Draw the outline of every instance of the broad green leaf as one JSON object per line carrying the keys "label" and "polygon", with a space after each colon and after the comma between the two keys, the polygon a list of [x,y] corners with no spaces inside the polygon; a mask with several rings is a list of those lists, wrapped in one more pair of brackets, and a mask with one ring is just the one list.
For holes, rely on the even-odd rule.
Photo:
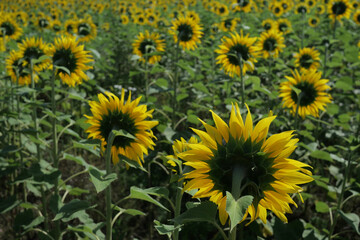
{"label": "broad green leaf", "polygon": [[359,226],[360,221],[360,217],[357,214],[353,213],[344,213],[343,211],[339,210],[339,212],[342,217],[347,223],[351,225],[351,227],[355,230],[358,235],[360,235]]}
{"label": "broad green leaf", "polygon": [[88,144],[80,142],[74,141],[73,139],[73,147],[75,148],[79,148],[84,149],[90,152],[99,157],[100,155],[99,150],[96,150],[96,147],[100,146],[97,144]]}
{"label": "broad green leaf", "polygon": [[54,221],[59,220],[65,218],[69,218],[74,214],[80,211],[88,209],[90,206],[89,202],[84,200],[74,199],[60,208],[59,212],[58,212],[53,220]]}
{"label": "broad green leaf", "polygon": [[21,203],[21,201],[16,199],[16,195],[9,197],[5,199],[1,199],[0,202],[0,213],[3,214],[11,210],[17,206]]}
{"label": "broad green leaf", "polygon": [[320,150],[316,150],[314,151],[309,155],[312,157],[319,159],[328,161],[333,162],[333,160],[328,152],[327,152]]}
{"label": "broad green leaf", "polygon": [[23,228],[24,230],[32,228],[42,223],[42,221],[43,223],[45,218],[42,216],[40,216],[36,218],[31,221],[28,225],[24,225]]}
{"label": "broad green leaf", "polygon": [[75,156],[71,154],[64,153],[63,156],[63,158],[69,160],[73,161],[82,166],[86,168],[84,169],[87,169],[91,166],[80,156]]}
{"label": "broad green leaf", "polygon": [[217,206],[215,203],[208,201],[200,203],[198,206],[189,209],[183,213],[179,216],[171,220],[172,221],[178,224],[183,224],[189,222],[196,222],[201,221],[214,223],[216,221],[215,219],[217,212]]}
{"label": "broad green leaf", "polygon": [[115,136],[120,136],[131,139],[135,140],[136,138],[136,137],[129,133],[125,130],[115,130],[111,131],[113,132]]}
{"label": "broad green leaf", "polygon": [[169,211],[168,209],[159,202],[150,196],[146,189],[145,190],[137,187],[136,186],[132,186],[130,189],[130,195],[125,198],[138,199],[142,200],[147,201],[156,205],[167,211]]}
{"label": "broad green leaf", "polygon": [[315,204],[315,208],[317,212],[322,213],[328,213],[329,211],[329,207],[326,203],[321,201],[317,201]]}
{"label": "broad green leaf", "polygon": [[226,198],[227,196],[226,203],[226,211],[229,215],[230,221],[230,231],[232,231],[237,224],[242,220],[247,209],[252,203],[253,199],[253,196],[248,195],[242,197],[237,200],[236,201],[230,192],[226,192]]}
{"label": "broad green leaf", "polygon": [[132,216],[142,215],[140,216],[143,216],[147,214],[143,212],[136,209],[124,209],[117,206],[114,206],[113,204],[113,209],[117,211],[121,212],[122,215],[124,213]]}
{"label": "broad green leaf", "polygon": [[105,174],[105,171],[100,171],[99,169],[92,167],[90,167],[89,173],[93,184],[94,184],[97,193],[99,193],[105,189],[110,184],[117,179],[117,177],[116,173],[112,173],[108,175]]}
{"label": "broad green leaf", "polygon": [[155,229],[157,230],[160,235],[167,235],[171,240],[171,236],[175,229],[178,229],[182,226],[180,225],[179,225],[175,228],[175,226],[173,225],[169,225],[158,222],[160,221],[154,220],[155,225]]}

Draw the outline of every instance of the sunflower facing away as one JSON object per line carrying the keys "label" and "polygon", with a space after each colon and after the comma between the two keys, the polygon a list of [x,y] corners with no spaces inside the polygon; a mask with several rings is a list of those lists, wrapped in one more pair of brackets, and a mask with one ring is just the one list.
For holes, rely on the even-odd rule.
{"label": "sunflower facing away", "polygon": [[261,33],[258,44],[258,48],[261,49],[261,53],[262,53],[264,58],[268,58],[270,57],[277,58],[279,54],[279,52],[283,51],[283,48],[285,48],[284,41],[284,37],[283,39],[282,33],[275,30],[270,30],[272,31],[268,31]]}
{"label": "sunflower facing away", "polygon": [[304,48],[299,50],[299,53],[296,53],[294,57],[295,59],[295,66],[300,68],[301,71],[306,70],[316,70],[320,65],[319,60],[320,62],[320,57],[319,59],[320,54],[318,51],[313,48]]}
{"label": "sunflower facing away", "polygon": [[116,136],[111,150],[113,163],[116,164],[119,162],[119,154],[138,163],[141,167],[144,160],[144,154],[148,155],[148,149],[152,149],[155,144],[151,138],[155,138],[151,129],[157,125],[159,121],[147,121],[146,118],[152,118],[152,114],[153,110],[147,111],[147,105],[138,105],[140,101],[141,97],[140,97],[131,102],[131,92],[129,93],[127,101],[125,101],[125,92],[122,88],[121,99],[109,92],[102,94],[98,94],[99,101],[90,101],[89,103],[93,116],[84,115],[88,119],[87,122],[92,125],[85,131],[89,134],[87,138],[100,139],[102,143],[102,147],[106,147],[106,140],[112,130],[122,130],[132,135],[135,138],[129,138],[122,136]]}
{"label": "sunflower facing away", "polygon": [[85,64],[93,61],[92,57],[89,52],[84,50],[84,45],[80,44],[74,37],[65,37],[63,36],[56,39],[54,45],[50,47],[49,51],[49,55],[52,56],[53,62],[54,65],[67,68],[70,73],[70,75],[65,71],[61,69],[58,69],[57,74],[61,79],[65,83],[69,86],[73,87],[78,84],[81,84],[83,80],[88,80],[88,76],[83,72],[93,67]]}
{"label": "sunflower facing away", "polygon": [[[315,117],[319,117],[319,109],[324,111],[324,107],[328,103],[330,103],[332,98],[330,94],[325,92],[331,88],[325,84],[329,81],[326,79],[321,79],[322,72],[310,71],[304,72],[300,75],[296,69],[295,72],[292,72],[292,77],[286,75],[287,81],[280,84],[280,96],[283,102],[283,106],[291,109],[291,113],[295,116],[298,102],[299,100],[298,115],[304,118],[308,115],[311,115]],[[299,97],[295,92],[292,87],[294,87],[300,90]]]}
{"label": "sunflower facing away", "polygon": [[[145,63],[146,59],[146,58],[145,54],[149,54],[153,52],[164,52],[165,50],[165,45],[164,40],[160,39],[160,37],[158,33],[151,33],[151,34],[147,31],[145,31],[145,34],[140,32],[137,38],[133,44],[133,53],[141,57],[139,60]],[[148,63],[153,64],[160,61],[161,57],[160,55],[151,55],[153,56],[148,56]]]}
{"label": "sunflower facing away", "polygon": [[96,37],[97,33],[97,29],[95,24],[93,23],[91,19],[80,19],[76,24],[76,29],[75,31],[78,36],[80,42],[87,42]]}
{"label": "sunflower facing away", "polygon": [[5,34],[6,38],[10,38],[15,40],[19,38],[21,36],[22,32],[22,30],[18,25],[12,18],[10,15],[5,15],[0,18],[0,28],[4,30],[1,30],[0,33],[0,37],[3,38]]}
{"label": "sunflower facing away", "polygon": [[222,40],[222,44],[214,51],[219,55],[216,59],[218,64],[222,64],[222,67],[228,75],[232,77],[235,73],[240,77],[239,55],[242,60],[242,72],[243,76],[247,71],[254,71],[254,63],[257,62],[255,58],[258,54],[258,48],[254,44],[257,38],[250,38],[248,34],[244,37],[242,31],[240,36],[238,33],[231,34],[231,38],[225,37]]}
{"label": "sunflower facing away", "polygon": [[[11,78],[14,83],[17,83],[18,80],[19,85],[27,85],[31,84],[31,77],[29,72],[25,70],[25,68],[23,64],[22,54],[20,52],[12,50],[9,56],[6,60],[6,69],[8,74]],[[37,82],[38,81],[38,77],[35,73],[33,76],[34,77],[34,81]],[[17,80],[17,73],[19,78]]]}
{"label": "sunflower facing away", "polygon": [[226,191],[231,192],[232,186],[233,171],[235,167],[241,168],[245,176],[241,183],[242,187],[241,196],[250,195],[254,197],[252,204],[248,207],[242,221],[244,221],[249,214],[251,219],[248,224],[259,217],[266,224],[267,208],[283,221],[287,223],[286,213],[292,213],[289,203],[298,206],[288,194],[299,193],[304,189],[297,185],[307,183],[312,181],[310,166],[298,161],[288,158],[295,149],[298,139],[293,138],[293,131],[284,132],[267,137],[269,126],[276,116],[270,116],[260,120],[254,128],[252,118],[249,108],[244,124],[238,105],[234,104],[232,108],[228,125],[215,113],[211,111],[215,126],[214,127],[200,120],[205,127],[205,131],[192,129],[201,139],[201,143],[187,144],[188,150],[177,155],[184,161],[184,165],[194,168],[191,172],[184,174],[184,178],[189,180],[184,187],[184,191],[198,189],[193,198],[201,198],[210,197],[210,200],[218,205],[220,222],[225,225],[229,216],[226,210]]}
{"label": "sunflower facing away", "polygon": [[329,17],[334,21],[336,20],[341,21],[342,17],[349,18],[351,14],[352,5],[349,2],[348,0],[331,0],[328,4],[328,9]]}
{"label": "sunflower facing away", "polygon": [[[31,59],[36,60],[47,53],[48,53],[49,49],[49,46],[45,43],[43,42],[41,38],[37,39],[34,37],[30,38],[26,38],[26,40],[23,40],[21,44],[18,44],[19,50],[21,55],[23,59],[24,60],[23,65],[28,67],[29,69],[29,66]],[[38,62],[37,61],[34,65],[34,72],[38,72],[42,71],[46,69],[50,66],[50,59],[45,59],[45,60]]]}
{"label": "sunflower facing away", "polygon": [[197,43],[201,42],[200,38],[201,38],[203,34],[201,30],[203,29],[190,17],[180,17],[172,21],[172,26],[169,32],[173,35],[175,43],[179,41],[179,45],[185,50],[185,49],[189,49],[193,50],[197,47]]}

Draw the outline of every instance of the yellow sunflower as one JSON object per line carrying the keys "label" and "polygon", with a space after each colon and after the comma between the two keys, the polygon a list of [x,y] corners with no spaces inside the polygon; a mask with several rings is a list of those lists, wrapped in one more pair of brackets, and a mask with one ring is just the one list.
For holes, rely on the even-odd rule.
{"label": "yellow sunflower", "polygon": [[120,18],[120,23],[124,25],[127,25],[129,22],[129,17],[126,15],[121,15]]}
{"label": "yellow sunflower", "polygon": [[62,30],[62,25],[60,21],[58,20],[53,20],[51,23],[51,27],[54,32],[56,33],[60,33]]}
{"label": "yellow sunflower", "polygon": [[355,22],[356,23],[359,25],[360,25],[360,9],[358,10],[354,13],[353,19]]}
{"label": "yellow sunflower", "polygon": [[[23,66],[22,56],[20,52],[12,50],[9,56],[6,60],[6,69],[8,74],[11,78],[14,83],[18,83],[16,82],[18,81],[19,85],[27,85],[31,84],[31,76],[29,72],[30,71],[26,71],[24,65]],[[36,83],[38,80],[38,76],[35,74],[33,74],[34,80]],[[18,75],[18,79],[17,78]]]}
{"label": "yellow sunflower", "polygon": [[263,58],[270,58],[268,57],[277,58],[279,54],[279,52],[283,52],[283,48],[285,48],[283,35],[282,33],[275,30],[270,30],[272,31],[268,31],[261,33],[258,44],[257,45],[263,55]]}
{"label": "yellow sunflower", "polygon": [[264,29],[264,30],[268,31],[274,28],[276,23],[275,22],[274,20],[270,19],[266,19],[262,21],[262,26]]}
{"label": "yellow sunflower", "polygon": [[145,16],[146,15],[140,14],[134,17],[134,23],[136,24],[143,25],[147,24],[147,20]]}
{"label": "yellow sunflower", "polygon": [[217,10],[216,13],[218,15],[222,17],[227,17],[225,16],[229,15],[229,11],[227,6],[225,4],[221,3],[219,3],[219,4],[216,10]]}
{"label": "yellow sunflower", "polygon": [[2,29],[0,32],[0,38],[3,38],[5,35],[5,39],[10,38],[16,40],[21,36],[22,32],[22,30],[18,25],[13,19],[10,15],[3,14],[5,15],[0,17],[0,28]]}
{"label": "yellow sunflower", "polygon": [[84,45],[80,44],[74,37],[67,37],[63,36],[56,39],[54,45],[50,47],[48,55],[52,56],[53,63],[55,66],[64,67],[69,71],[70,75],[63,69],[58,69],[57,74],[61,79],[65,83],[69,86],[73,87],[78,84],[81,84],[83,80],[88,80],[88,76],[83,72],[93,67],[86,64],[93,61],[92,57],[89,52],[84,50]]}
{"label": "yellow sunflower", "polygon": [[241,30],[241,36],[237,33],[231,34],[231,38],[225,36],[222,40],[222,44],[214,51],[219,55],[216,59],[218,64],[222,64],[222,67],[228,75],[232,77],[235,74],[240,76],[240,71],[239,60],[240,62],[239,56],[242,60],[242,72],[243,76],[247,71],[254,71],[254,63],[257,62],[256,58],[258,54],[259,48],[254,45],[257,38],[250,38],[249,35],[243,36],[243,32]]}
{"label": "yellow sunflower", "polygon": [[322,5],[317,5],[315,10],[316,14],[320,15],[324,13],[325,11],[325,7]]}
{"label": "yellow sunflower", "polygon": [[[322,72],[312,71],[312,70],[304,72],[300,75],[296,69],[295,72],[292,72],[293,77],[286,76],[288,81],[284,82],[280,84],[280,96],[283,102],[283,106],[290,109],[291,112],[294,116],[296,113],[296,109],[298,108],[298,115],[304,118],[308,115],[311,115],[315,117],[319,117],[319,110],[325,111],[324,107],[328,103],[330,103],[332,99],[330,94],[325,91],[332,89],[326,84],[329,80],[325,79],[321,79]],[[293,88],[294,87],[300,90],[299,97],[296,93]],[[299,107],[297,106],[299,101]]]}
{"label": "yellow sunflower", "polygon": [[298,14],[304,14],[309,13],[309,9],[307,4],[305,3],[298,3],[295,7],[295,13]]}
{"label": "yellow sunflower", "polygon": [[196,139],[193,135],[189,140],[188,143],[182,136],[180,140],[175,140],[172,147],[173,149],[173,155],[170,155],[166,156],[168,160],[167,163],[171,165],[172,167],[176,167],[176,163],[175,163],[174,159],[178,159],[178,155],[181,153],[186,151],[190,149],[187,148],[187,144],[197,144],[198,142],[197,137]]}
{"label": "yellow sunflower", "polygon": [[75,32],[78,36],[78,40],[81,42],[87,42],[95,38],[97,34],[97,30],[96,26],[92,21],[91,19],[82,19],[78,21],[77,20]]}
{"label": "yellow sunflower", "polygon": [[45,15],[40,15],[37,19],[36,24],[38,28],[43,29],[47,29],[51,27],[51,18],[49,16]]}
{"label": "yellow sunflower", "polygon": [[308,21],[308,23],[311,27],[315,27],[319,24],[320,20],[318,17],[310,17]]}
{"label": "yellow sunflower", "polygon": [[232,179],[236,177],[234,169],[239,169],[244,175],[241,188],[241,196],[249,195],[253,196],[253,202],[247,209],[243,220],[250,214],[250,223],[259,217],[266,224],[267,208],[283,221],[287,223],[286,213],[292,213],[289,204],[297,205],[288,194],[299,193],[304,189],[297,185],[308,183],[312,181],[310,165],[288,158],[295,149],[298,139],[293,138],[293,131],[289,131],[275,134],[267,138],[269,127],[276,116],[270,116],[260,120],[253,128],[253,120],[249,110],[244,124],[238,105],[234,104],[232,108],[228,125],[215,113],[211,111],[215,126],[214,127],[200,120],[204,126],[206,131],[192,129],[200,137],[201,142],[197,144],[187,144],[188,150],[177,155],[183,160],[184,164],[193,168],[191,172],[185,174],[184,178],[189,180],[184,187],[184,191],[198,190],[192,198],[206,198],[210,196],[210,200],[218,205],[220,222],[224,225],[229,217],[226,211],[226,192],[232,192]]}
{"label": "yellow sunflower", "polygon": [[336,20],[341,21],[342,17],[349,18],[351,14],[352,5],[349,2],[348,0],[331,0],[328,4],[328,13],[330,18],[334,21]]}
{"label": "yellow sunflower", "polygon": [[70,37],[75,35],[76,29],[76,20],[72,20],[70,19],[66,21],[64,25],[64,34]]}
{"label": "yellow sunflower", "polygon": [[[139,60],[143,62],[147,61],[146,60],[145,54],[149,54],[153,52],[164,52],[165,50],[165,45],[164,40],[160,39],[160,37],[158,33],[151,33],[151,34],[147,31],[145,31],[145,34],[140,32],[137,38],[133,44],[133,53],[141,57]],[[148,63],[153,64],[160,61],[161,57],[160,55],[151,55],[153,56],[148,56]]]}
{"label": "yellow sunflower", "polygon": [[[21,44],[18,44],[19,52],[21,55],[23,59],[23,63],[24,67],[28,67],[29,68],[30,61],[33,59],[34,60],[38,59],[42,56],[47,54],[49,50],[49,48],[48,44],[44,43],[42,39],[43,38],[37,38],[33,37],[31,38],[27,38],[23,40]],[[39,72],[49,68],[51,61],[50,59],[45,59],[45,60],[38,62],[35,63],[33,67],[33,71],[35,72]]]}
{"label": "yellow sunflower", "polygon": [[89,104],[91,108],[92,116],[84,115],[88,119],[87,122],[92,125],[85,131],[89,134],[87,138],[100,139],[102,143],[102,147],[106,147],[108,135],[113,130],[121,130],[132,135],[132,137],[118,136],[115,137],[111,150],[113,163],[116,164],[119,162],[119,154],[138,163],[141,167],[144,160],[144,154],[148,155],[148,149],[152,149],[155,144],[152,139],[156,139],[151,129],[157,125],[158,125],[158,121],[149,121],[144,119],[148,118],[152,118],[152,110],[147,111],[147,105],[139,105],[141,97],[140,97],[131,102],[131,91],[129,94],[127,101],[125,101],[125,92],[122,88],[121,99],[109,92],[102,94],[98,94],[99,101],[90,101]]}
{"label": "yellow sunflower", "polygon": [[281,2],[275,2],[275,3],[272,7],[272,12],[276,17],[280,17],[284,12],[284,10],[282,6]]}
{"label": "yellow sunflower", "polygon": [[313,47],[311,48],[304,48],[299,50],[299,53],[296,53],[294,57],[295,59],[295,66],[300,68],[301,71],[308,70],[316,70],[320,65],[320,57],[319,59],[320,53]]}
{"label": "yellow sunflower", "polygon": [[231,6],[232,10],[236,12],[242,11],[246,13],[250,12],[251,11],[251,7],[253,3],[252,4],[252,0],[233,0]]}
{"label": "yellow sunflower", "polygon": [[193,50],[197,47],[197,43],[201,43],[200,37],[201,38],[203,34],[201,30],[203,29],[190,17],[179,17],[179,18],[172,21],[172,26],[170,30],[170,34],[173,35],[176,44],[179,40],[179,44],[185,51],[185,49],[189,49]]}
{"label": "yellow sunflower", "polygon": [[284,18],[282,19],[280,19],[276,21],[276,25],[275,27],[278,31],[284,33],[282,34],[287,34],[291,32],[292,30],[291,22],[288,20]]}
{"label": "yellow sunflower", "polygon": [[234,18],[227,18],[229,19],[225,19],[222,21],[220,26],[221,26],[222,31],[227,32],[234,32],[236,28],[237,22],[238,21]]}
{"label": "yellow sunflower", "polygon": [[197,13],[194,11],[187,11],[185,15],[185,17],[189,17],[193,19],[195,22],[199,24],[200,22],[200,18],[198,14],[199,13]]}

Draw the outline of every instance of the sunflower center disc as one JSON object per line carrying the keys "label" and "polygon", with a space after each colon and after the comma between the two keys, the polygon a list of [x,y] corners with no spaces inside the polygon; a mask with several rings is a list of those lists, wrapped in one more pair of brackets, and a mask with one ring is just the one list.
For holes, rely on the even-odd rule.
{"label": "sunflower center disc", "polygon": [[[113,111],[115,112],[108,111],[110,112],[106,115],[102,115],[102,119],[99,130],[100,130],[101,134],[101,136],[107,139],[110,133],[113,129],[120,130],[124,130],[134,136],[138,131],[138,130],[135,126],[134,120],[127,114],[122,113],[121,111]],[[122,136],[116,136],[113,143],[113,146],[120,147],[124,148],[131,145],[130,144],[135,140]]]}
{"label": "sunflower center disc", "polygon": [[78,31],[79,35],[86,36],[90,34],[90,29],[91,27],[86,23],[82,23],[78,25]]}
{"label": "sunflower center disc", "polygon": [[[53,59],[54,64],[57,66],[59,66],[67,68],[70,72],[71,74],[76,69],[77,65],[77,60],[75,56],[71,50],[62,48],[62,49],[57,50],[54,54]],[[64,74],[67,74],[64,70],[60,69],[58,71]]]}
{"label": "sunflower center disc", "polygon": [[230,63],[234,65],[239,65],[239,61],[238,56],[240,55],[242,59],[242,60],[247,61],[249,58],[249,49],[246,45],[238,44],[230,48],[229,53],[232,54],[227,56]]}
{"label": "sunflower center disc", "polygon": [[[294,86],[302,91],[301,92],[300,106],[307,106],[313,103],[315,100],[317,96],[317,92],[313,85],[307,82],[301,82]],[[291,95],[292,100],[296,103],[297,103],[298,99],[298,97],[295,91],[292,90]]]}
{"label": "sunflower center disc", "polygon": [[[10,23],[9,22],[5,22],[3,23],[2,23],[0,27],[5,29],[5,35],[9,36],[13,35],[15,31],[15,27]],[[0,36],[4,35],[3,34],[1,31]]]}
{"label": "sunflower center disc", "polygon": [[230,29],[232,26],[232,24],[231,19],[229,19],[225,21],[224,25],[226,29]]}
{"label": "sunflower center disc", "polygon": [[142,41],[139,48],[137,49],[143,54],[145,54],[150,53],[154,51],[154,43],[150,40],[146,40]]}
{"label": "sunflower center disc", "polygon": [[283,23],[282,22],[279,26],[279,30],[282,32],[285,32],[286,31],[288,27],[287,24]]}
{"label": "sunflower center disc", "polygon": [[332,7],[332,12],[336,15],[341,15],[345,13],[347,7],[345,3],[341,2],[336,2]]}
{"label": "sunflower center disc", "polygon": [[268,51],[272,51],[276,49],[277,41],[273,38],[269,38],[265,40],[263,46],[264,50]]}
{"label": "sunflower center disc", "polygon": [[313,61],[312,62],[312,57],[310,55],[306,54],[302,55],[300,59],[300,63],[301,67],[306,68],[304,69],[308,69],[311,65]]}
{"label": "sunflower center disc", "polygon": [[313,25],[316,25],[317,21],[316,19],[312,19],[311,22]]}
{"label": "sunflower center disc", "polygon": [[49,22],[45,19],[40,19],[39,22],[38,21],[40,27],[42,28],[46,28],[49,24]]}
{"label": "sunflower center disc", "polygon": [[301,6],[299,7],[298,7],[297,11],[299,12],[297,13],[302,13],[303,14],[307,12],[307,11],[306,7],[302,6]]}
{"label": "sunflower center disc", "polygon": [[267,30],[271,29],[271,24],[267,23],[264,25],[264,29]]}
{"label": "sunflower center disc", "polygon": [[182,42],[186,42],[191,40],[193,35],[193,31],[190,25],[186,24],[181,24],[180,26],[179,24],[177,31],[178,29],[178,37]]}
{"label": "sunflower center disc", "polygon": [[278,6],[277,8],[276,6],[275,11],[276,14],[280,12],[280,8]]}

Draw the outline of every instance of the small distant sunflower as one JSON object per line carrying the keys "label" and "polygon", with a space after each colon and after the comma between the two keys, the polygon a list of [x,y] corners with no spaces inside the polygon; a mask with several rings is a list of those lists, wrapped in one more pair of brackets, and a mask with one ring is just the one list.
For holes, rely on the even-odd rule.
{"label": "small distant sunflower", "polygon": [[[8,38],[10,38],[16,40],[21,36],[22,32],[22,30],[18,25],[11,17],[10,15],[6,15],[6,14],[0,18],[0,28],[4,29],[5,31],[5,39]],[[4,33],[2,29],[0,32],[0,37],[2,38],[4,37]]]}
{"label": "small distant sunflower", "polygon": [[315,9],[316,14],[320,15],[324,13],[325,11],[325,7],[322,5],[317,5]]}
{"label": "small distant sunflower", "polygon": [[253,0],[233,0],[231,6],[233,11],[237,12],[242,11],[246,13],[250,12],[251,11],[252,1]]}
{"label": "small distant sunflower", "polygon": [[303,72],[300,76],[297,70],[291,74],[294,76],[286,76],[288,81],[284,82],[280,84],[280,96],[283,102],[283,106],[291,109],[291,113],[295,115],[297,107],[298,100],[298,96],[292,87],[294,87],[300,90],[300,103],[298,109],[298,115],[304,118],[308,115],[311,115],[315,117],[319,117],[319,110],[325,111],[324,107],[328,103],[330,103],[332,99],[330,94],[325,92],[331,88],[326,84],[329,80],[325,79],[321,79],[322,72],[310,71]]}
{"label": "small distant sunflower", "polygon": [[315,27],[319,24],[320,20],[318,17],[310,17],[308,21],[308,22],[311,27]]}
{"label": "small distant sunflower", "polygon": [[283,34],[280,32],[275,31],[277,30],[271,30],[273,31],[268,31],[261,33],[259,40],[258,45],[257,45],[263,55],[265,59],[270,57],[274,58],[278,58],[279,52],[283,51],[283,48],[285,48]]}
{"label": "small distant sunflower", "polygon": [[64,32],[67,36],[71,37],[72,35],[73,37],[76,31],[76,22],[77,21],[73,20],[70,19],[66,21],[64,25]]}
{"label": "small distant sunflower", "polygon": [[264,29],[264,30],[268,31],[274,28],[275,24],[275,21],[271,19],[266,19],[262,21],[262,25]]}
{"label": "small distant sunflower", "polygon": [[[147,58],[142,55],[146,54],[149,54],[153,52],[164,52],[165,50],[165,45],[164,40],[160,39],[160,37],[158,33],[151,33],[151,34],[147,31],[145,31],[145,34],[141,33],[137,36],[137,38],[133,44],[133,53],[141,57],[139,60],[145,63],[146,59]],[[160,61],[161,57],[160,55],[151,55],[153,56],[148,56],[148,63],[153,64]]]}
{"label": "small distant sunflower", "polygon": [[37,27],[41,29],[47,29],[51,27],[51,21],[52,21],[50,17],[46,15],[42,15],[38,17],[36,23]]}
{"label": "small distant sunflower", "polygon": [[[24,61],[23,60],[23,65],[29,67],[30,62],[32,59],[35,60],[47,54],[49,50],[49,48],[48,44],[44,43],[42,39],[43,38],[37,38],[33,37],[31,38],[27,38],[23,40],[21,44],[18,44],[19,49],[19,53],[20,53]],[[48,68],[49,67],[51,62],[50,59],[47,59],[42,61],[34,63],[34,72],[39,72],[44,70]]]}
{"label": "small distant sunflower", "polygon": [[309,13],[309,10],[307,5],[305,4],[307,3],[298,3],[295,7],[295,13],[298,14],[305,14]]}
{"label": "small distant sunflower", "polygon": [[158,121],[148,121],[147,118],[152,118],[153,109],[148,111],[146,105],[139,105],[141,97],[140,97],[131,102],[131,92],[129,93],[127,101],[125,101],[125,92],[122,88],[121,99],[109,92],[105,92],[105,94],[98,94],[99,101],[90,101],[89,104],[91,108],[92,116],[84,115],[88,119],[86,122],[92,125],[85,131],[89,134],[87,138],[100,139],[102,143],[102,147],[105,148],[107,144],[107,138],[112,130],[122,130],[132,135],[135,138],[129,138],[122,136],[116,136],[111,149],[113,165],[119,163],[119,154],[138,163],[141,167],[144,160],[144,154],[148,155],[148,149],[153,149],[154,144],[153,139],[156,139],[151,129],[157,125],[158,125]]}
{"label": "small distant sunflower", "polygon": [[20,11],[14,14],[14,15],[16,19],[16,22],[20,24],[21,26],[26,27],[28,24],[28,15],[27,13],[23,11]]}
{"label": "small distant sunflower", "polygon": [[230,18],[223,20],[221,23],[221,27],[222,31],[227,32],[234,32],[236,28],[237,22],[238,21],[234,18]]}
{"label": "small distant sunflower", "polygon": [[185,15],[185,17],[189,17],[193,19],[195,22],[199,24],[200,22],[200,16],[194,11],[187,11]]}
{"label": "small distant sunflower", "polygon": [[272,7],[272,12],[276,17],[280,17],[284,12],[284,10],[282,6],[281,2],[276,2]]}
{"label": "small distant sunflower", "polygon": [[62,25],[60,21],[58,20],[53,20],[51,23],[51,27],[54,32],[56,33],[60,33],[62,30]]}
{"label": "small distant sunflower", "polygon": [[134,17],[134,23],[136,24],[143,25],[147,24],[147,20],[146,17],[142,14],[139,15]]}
{"label": "small distant sunflower", "polygon": [[283,7],[284,12],[287,12],[291,10],[293,6],[293,2],[291,1],[286,0],[282,0],[281,3],[282,9]]}
{"label": "small distant sunflower", "polygon": [[65,37],[63,36],[55,39],[55,44],[49,48],[49,54],[52,58],[54,65],[67,68],[70,73],[70,75],[65,71],[61,69],[58,69],[57,74],[61,79],[65,83],[69,86],[73,87],[78,84],[81,84],[83,80],[88,80],[88,76],[83,72],[93,67],[86,64],[93,61],[92,57],[89,52],[84,50],[84,45],[80,44],[74,37]]}
{"label": "small distant sunflower", "polygon": [[353,0],[355,1],[352,1],[351,6],[352,4],[353,9],[357,9],[359,6],[359,2],[357,0]]}
{"label": "small distant sunflower", "polygon": [[[17,74],[19,78],[18,81],[19,85],[27,85],[31,84],[31,76],[29,72],[30,71],[26,71],[23,63],[22,55],[20,52],[12,50],[9,56],[6,60],[6,69],[8,74],[16,85],[17,81]],[[36,82],[38,81],[38,77],[37,74],[33,74],[34,80]]]}
{"label": "small distant sunflower", "polygon": [[289,194],[299,193],[303,190],[299,185],[313,181],[310,165],[289,158],[291,154],[296,148],[298,139],[294,138],[294,131],[287,131],[267,137],[270,124],[277,116],[269,116],[259,121],[254,128],[252,117],[249,109],[244,123],[237,103],[232,108],[228,125],[215,113],[211,111],[215,127],[200,120],[205,127],[205,131],[192,129],[201,139],[201,143],[187,144],[187,151],[177,154],[184,161],[184,165],[190,166],[192,170],[184,174],[184,178],[189,181],[184,185],[184,191],[198,190],[192,198],[205,198],[209,197],[211,201],[218,205],[220,222],[224,225],[228,219],[228,214],[226,210],[226,192],[231,192],[234,169],[240,169],[243,175],[241,196],[249,195],[253,196],[253,202],[247,209],[241,223],[250,215],[250,221],[247,225],[259,218],[266,224],[267,218],[267,209],[271,211],[284,222],[288,222],[285,213],[292,213],[289,204],[297,205]]}
{"label": "small distant sunflower", "polygon": [[218,15],[222,17],[226,17],[229,13],[228,7],[224,4],[223,3],[219,3],[216,13]]}
{"label": "small distant sunflower", "polygon": [[191,18],[189,17],[179,17],[179,18],[172,21],[172,26],[170,30],[170,34],[172,34],[174,38],[176,44],[179,40],[179,45],[184,49],[190,49],[194,50],[197,46],[198,45],[196,44],[201,42],[200,38],[201,38],[203,34],[201,30],[203,29]]}
{"label": "small distant sunflower", "polygon": [[231,34],[231,38],[225,37],[222,40],[222,44],[214,51],[219,55],[216,59],[218,64],[222,64],[222,67],[228,75],[232,77],[235,74],[240,76],[239,55],[242,59],[242,74],[244,75],[246,72],[254,70],[254,63],[258,61],[256,61],[256,57],[259,49],[254,44],[257,38],[250,38],[249,35],[244,36],[242,31],[240,36],[238,33]]}
{"label": "small distant sunflower", "polygon": [[306,3],[306,4],[308,7],[310,9],[315,6],[316,2],[316,0],[307,0]]}
{"label": "small distant sunflower", "polygon": [[353,19],[355,22],[356,23],[359,25],[360,25],[360,9],[358,10],[354,13]]}
{"label": "small distant sunflower", "polygon": [[127,15],[121,15],[120,18],[120,23],[124,25],[127,25],[129,23],[129,19]]}
{"label": "small distant sunflower", "polygon": [[148,13],[150,14],[146,14],[147,21],[148,25],[153,26],[155,26],[156,25],[158,20],[158,16],[154,13]]}
{"label": "small distant sunflower", "polygon": [[80,42],[87,42],[95,38],[97,34],[97,30],[96,26],[92,21],[91,19],[80,19],[76,24],[76,31],[75,31],[79,38],[78,38]]}
{"label": "small distant sunflower", "polygon": [[350,16],[352,7],[348,0],[331,0],[328,4],[328,13],[330,17],[334,22],[336,20],[341,21],[342,17],[349,18]]}
{"label": "small distant sunflower", "polygon": [[276,21],[276,29],[284,34],[286,34],[290,33],[292,28],[291,23],[290,21],[284,18],[282,19],[280,19]]}
{"label": "small distant sunflower", "polygon": [[319,59],[320,53],[313,47],[311,48],[304,48],[299,50],[299,53],[296,53],[294,57],[295,59],[295,66],[300,68],[301,71],[306,70],[317,70],[320,65],[319,60],[320,62],[320,57]]}

